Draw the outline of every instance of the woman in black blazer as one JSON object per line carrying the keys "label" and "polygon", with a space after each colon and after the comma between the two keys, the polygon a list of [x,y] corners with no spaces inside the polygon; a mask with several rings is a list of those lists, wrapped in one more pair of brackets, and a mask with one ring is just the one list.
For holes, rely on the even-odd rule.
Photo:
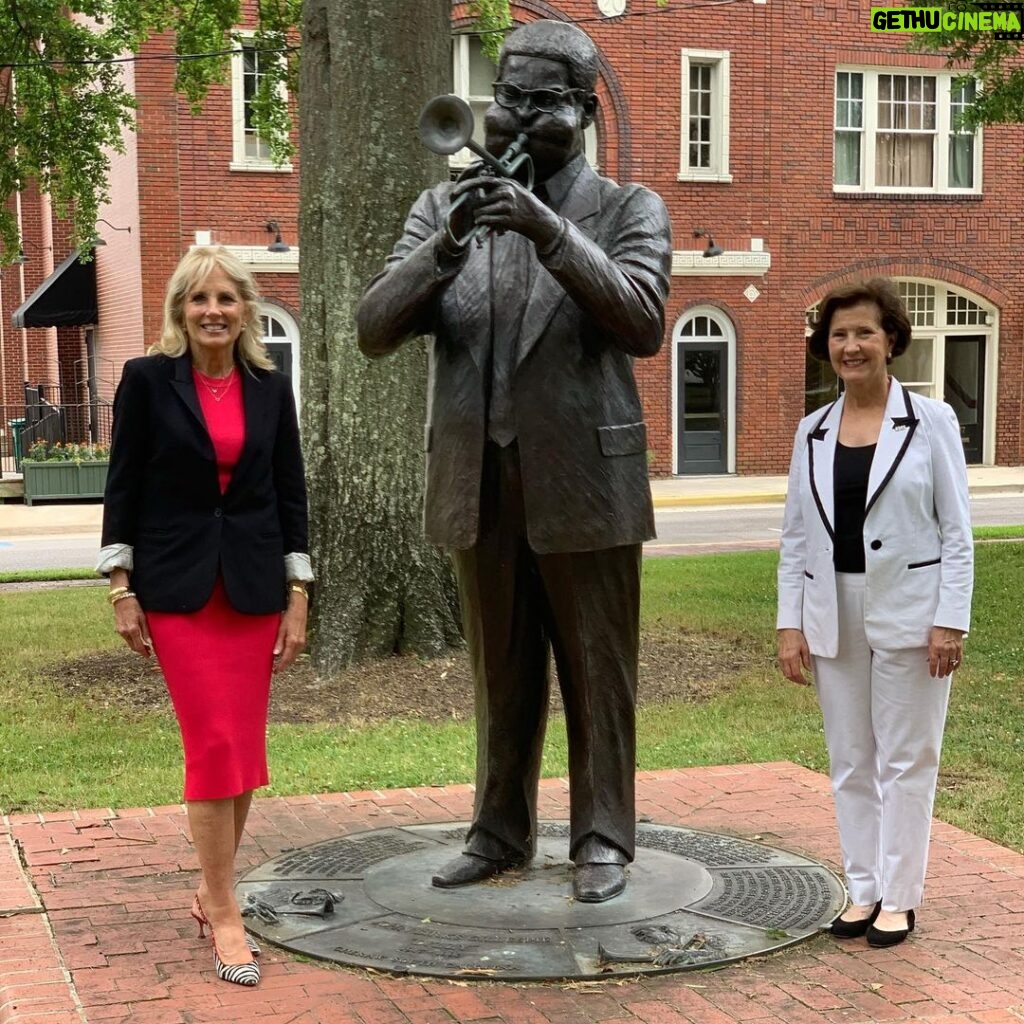
{"label": "woman in black blazer", "polygon": [[245,933],[234,891],[234,861],[254,789],[268,782],[265,739],[271,674],[291,664],[304,646],[307,608],[306,582],[312,579],[307,546],[306,491],[295,409],[289,379],[276,372],[262,344],[257,291],[251,274],[227,249],[195,248],[183,257],[167,288],[162,337],[147,356],[127,361],[115,398],[111,458],[105,500],[100,571],[109,575],[117,630],[133,651],[145,656],[154,651],[164,674],[181,730],[185,759],[185,802],[203,875],[191,911],[201,935],[209,924],[218,978],[248,986],[260,981],[255,944]]}

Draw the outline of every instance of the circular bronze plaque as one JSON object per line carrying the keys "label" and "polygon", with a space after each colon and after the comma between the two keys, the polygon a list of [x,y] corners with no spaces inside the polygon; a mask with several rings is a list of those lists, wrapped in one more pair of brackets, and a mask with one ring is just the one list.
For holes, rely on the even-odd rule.
{"label": "circular bronze plaque", "polygon": [[282,854],[248,873],[237,886],[249,930],[272,943],[308,956],[398,973],[521,980],[588,978],[702,968],[770,951],[806,939],[832,920],[846,902],[840,881],[824,865],[757,841],[665,825],[640,823],[637,828],[637,850],[625,893],[603,904],[582,904],[572,898],[572,865],[567,856],[568,823],[540,822],[536,856],[530,865],[475,885],[452,889],[435,889],[430,880],[437,868],[461,851],[467,824],[447,823],[389,828],[354,834]]}

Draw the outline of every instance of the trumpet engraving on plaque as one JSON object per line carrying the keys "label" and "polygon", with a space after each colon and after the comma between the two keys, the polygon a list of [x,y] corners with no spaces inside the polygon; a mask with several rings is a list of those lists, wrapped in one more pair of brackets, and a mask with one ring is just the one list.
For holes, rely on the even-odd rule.
{"label": "trumpet engraving on plaque", "polygon": [[384,829],[335,839],[284,854],[254,869],[239,884],[240,903],[255,908],[246,925],[266,940],[305,955],[402,974],[518,980],[598,978],[697,969],[738,960],[805,940],[827,925],[844,904],[843,886],[826,867],[798,854],[753,839],[658,824],[637,825],[637,852],[624,898],[596,905],[572,899],[572,864],[566,853],[567,821],[539,821],[534,861],[485,883],[449,892],[430,885],[433,868],[459,849],[468,825],[454,822]]}

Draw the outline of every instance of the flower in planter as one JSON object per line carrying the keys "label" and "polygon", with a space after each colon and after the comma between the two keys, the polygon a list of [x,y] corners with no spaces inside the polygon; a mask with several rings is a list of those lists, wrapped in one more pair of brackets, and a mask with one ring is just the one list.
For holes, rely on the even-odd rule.
{"label": "flower in planter", "polygon": [[77,464],[85,462],[100,462],[109,460],[109,446],[90,443],[73,443],[51,442],[40,438],[32,443],[22,461],[27,462],[67,462]]}

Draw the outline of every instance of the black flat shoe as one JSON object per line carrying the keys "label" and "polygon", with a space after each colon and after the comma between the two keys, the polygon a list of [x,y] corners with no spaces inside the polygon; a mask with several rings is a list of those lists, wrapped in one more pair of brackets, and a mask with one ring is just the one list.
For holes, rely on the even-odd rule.
{"label": "black flat shoe", "polygon": [[915,913],[912,909],[907,911],[907,928],[892,931],[879,929],[872,926],[866,931],[867,943],[874,948],[883,948],[896,945],[904,941],[915,928]]}
{"label": "black flat shoe", "polygon": [[863,936],[868,932],[881,910],[881,901],[879,900],[868,917],[853,921],[844,921],[840,916],[833,921],[829,929],[830,934],[838,938],[855,938]]}

